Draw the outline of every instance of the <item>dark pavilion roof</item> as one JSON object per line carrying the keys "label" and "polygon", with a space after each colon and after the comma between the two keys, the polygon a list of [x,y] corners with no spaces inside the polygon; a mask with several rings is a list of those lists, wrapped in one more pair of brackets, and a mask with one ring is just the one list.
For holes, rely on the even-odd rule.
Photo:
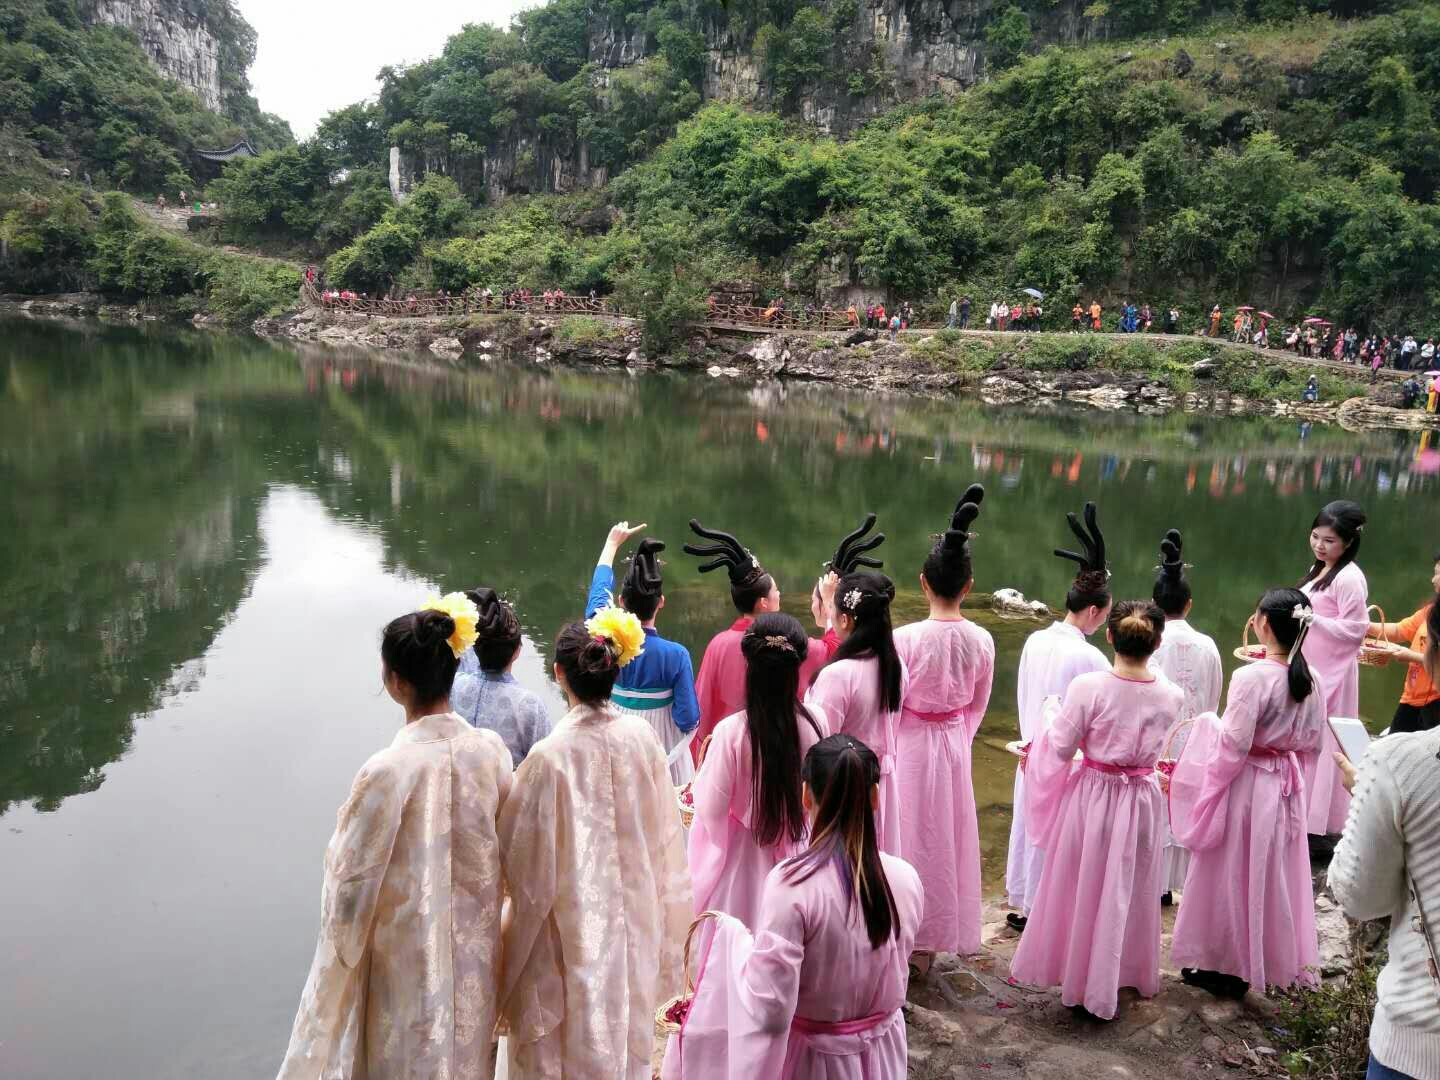
{"label": "dark pavilion roof", "polygon": [[196,156],[209,161],[218,162],[225,162],[242,158],[248,158],[258,156],[256,151],[247,140],[241,140],[228,148],[212,150],[196,149],[194,152]]}

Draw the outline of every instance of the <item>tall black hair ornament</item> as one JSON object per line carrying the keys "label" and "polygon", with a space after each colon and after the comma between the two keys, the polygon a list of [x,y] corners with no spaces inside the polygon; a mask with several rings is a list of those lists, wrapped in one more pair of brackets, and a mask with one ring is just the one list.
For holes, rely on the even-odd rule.
{"label": "tall black hair ornament", "polygon": [[985,492],[983,485],[974,482],[963,493],[952,515],[949,527],[940,537],[940,548],[945,553],[958,555],[963,553],[966,547],[975,534],[970,532],[970,527],[979,516]]}
{"label": "tall black hair ornament", "polygon": [[1161,542],[1161,562],[1157,570],[1164,576],[1178,581],[1189,564],[1184,563],[1182,558],[1183,542],[1181,533],[1173,528],[1167,531]]}
{"label": "tall black hair ornament", "polygon": [[866,553],[877,549],[886,540],[885,533],[878,533],[868,539],[862,540],[874,526],[877,519],[875,513],[868,513],[862,524],[843,538],[831,560],[826,565],[826,569],[842,576],[852,572],[858,567],[883,568],[883,561],[869,557]]}
{"label": "tall black hair ornament", "polygon": [[696,518],[689,521],[690,529],[699,536],[714,542],[708,545],[685,544],[682,549],[688,554],[696,557],[713,559],[698,568],[701,573],[706,573],[722,567],[726,567],[732,585],[743,587],[753,583],[765,574],[758,561],[732,534],[706,528]]}
{"label": "tall black hair ornament", "polygon": [[666,548],[665,542],[654,539],[647,538],[642,540],[632,557],[622,588],[626,591],[633,591],[645,596],[659,596],[662,590],[662,577],[658,555]]}
{"label": "tall black hair ornament", "polygon": [[1056,548],[1053,553],[1058,557],[1071,560],[1079,564],[1079,573],[1090,572],[1100,572],[1109,578],[1109,571],[1106,563],[1104,538],[1098,526],[1096,505],[1092,502],[1086,502],[1083,507],[1084,523],[1083,527],[1073,512],[1066,515],[1068,524],[1081,543],[1085,553]]}

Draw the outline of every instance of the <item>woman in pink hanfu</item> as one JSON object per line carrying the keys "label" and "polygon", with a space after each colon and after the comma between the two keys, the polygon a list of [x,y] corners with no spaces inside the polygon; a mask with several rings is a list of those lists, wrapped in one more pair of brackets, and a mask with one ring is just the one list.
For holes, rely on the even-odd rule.
{"label": "woman in pink hanfu", "polygon": [[804,853],[775,867],[766,881],[761,910],[753,933],[732,916],[720,915],[699,956],[696,991],[679,1033],[669,1041],[661,1075],[664,1080],[887,1080],[906,1076],[907,1038],[902,1008],[907,990],[907,965],[924,904],[919,878],[907,862],[878,850],[873,812],[881,776],[879,760],[870,749],[848,735],[832,735],[818,743],[806,755],[804,804],[812,822],[812,841]]}
{"label": "woman in pink hanfu", "polygon": [[[709,545],[684,544],[686,554],[713,559],[699,568],[704,573],[725,566],[729,577],[731,597],[740,617],[727,629],[715,635],[706,647],[695,681],[695,691],[701,715],[689,748],[694,762],[698,768],[705,743],[721,720],[745,709],[746,661],[741,651],[742,638],[759,615],[780,610],[781,593],[775,579],[761,567],[756,557],[731,534],[707,528],[692,518],[689,526],[697,535],[711,541]],[[810,638],[798,688],[801,694],[831,654],[824,642]]]}
{"label": "woman in pink hanfu", "polygon": [[[1314,519],[1309,539],[1315,560],[1300,585],[1316,616],[1307,635],[1307,660],[1326,692],[1325,706],[1329,717],[1359,718],[1358,654],[1369,628],[1368,587],[1365,576],[1356,562],[1366,518],[1363,509],[1353,501],[1339,500],[1327,504]],[[1300,758],[1307,792],[1307,832],[1314,834],[1340,834],[1343,830],[1350,800],[1331,753],[1340,747],[1328,734],[1317,750]]]}
{"label": "woman in pink hanfu", "polygon": [[798,621],[783,612],[759,615],[743,637],[742,650],[748,664],[745,710],[719,722],[693,787],[695,814],[688,838],[688,858],[697,912],[712,910],[730,914],[748,926],[755,925],[765,879],[778,862],[803,850],[806,828],[801,796],[801,768],[806,752],[825,735],[823,714],[797,701],[796,689],[808,639]]}
{"label": "woman in pink hanfu", "polygon": [[1172,939],[1172,958],[1185,980],[1218,993],[1241,996],[1248,987],[1314,985],[1319,961],[1309,852],[1305,826],[1305,798],[1297,754],[1312,754],[1321,746],[1327,723],[1322,685],[1311,674],[1301,647],[1310,643],[1304,629],[1313,616],[1301,591],[1286,588],[1269,590],[1261,599],[1252,623],[1267,652],[1267,659],[1234,672],[1223,716],[1200,715],[1168,785],[1172,829],[1192,855],[1182,904]]}
{"label": "woman in pink hanfu", "polygon": [[847,733],[871,748],[879,758],[881,771],[877,831],[881,850],[891,854],[900,854],[900,792],[895,780],[896,732],[908,676],[895,648],[889,611],[895,587],[887,576],[866,570],[844,574],[835,593],[835,631],[841,643],[831,662],[818,673],[805,702],[819,707],[826,717],[831,733]]}
{"label": "woman in pink hanfu", "polygon": [[[930,618],[895,631],[895,647],[910,676],[897,736],[896,784],[903,796],[900,809],[901,855],[916,868],[926,893],[925,917],[916,933],[916,951],[926,955],[939,951],[967,955],[979,951],[981,934],[981,877],[979,835],[972,774],[972,741],[983,719],[991,691],[994,665],[994,643],[990,633],[964,618],[959,609],[973,582],[968,529],[978,515],[984,488],[976,483],[965,492],[945,532],[926,559],[920,581],[930,606]],[[919,965],[927,971],[929,956]]]}
{"label": "woman in pink hanfu", "polygon": [[[1114,1019],[1120,986],[1131,986],[1148,998],[1159,991],[1161,861],[1165,838],[1162,799],[1154,772],[1167,732],[1180,716],[1183,692],[1149,672],[1146,661],[1162,640],[1164,613],[1148,602],[1126,601],[1113,606],[1106,633],[1117,653],[1113,671],[1085,674],[1072,681],[1063,704],[1036,736],[1026,760],[1026,819],[1046,857],[1038,898],[1011,966],[1014,979],[1034,986],[1060,986],[1064,1005],[1081,1007],[1097,1018]],[[1084,751],[1083,763],[1073,760],[1077,749]]]}

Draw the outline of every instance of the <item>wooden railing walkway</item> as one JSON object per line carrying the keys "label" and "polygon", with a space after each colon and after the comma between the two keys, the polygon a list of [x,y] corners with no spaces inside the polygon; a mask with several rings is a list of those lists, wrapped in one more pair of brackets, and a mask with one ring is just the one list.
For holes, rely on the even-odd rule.
{"label": "wooden railing walkway", "polygon": [[[528,302],[512,299],[508,306],[498,296],[486,301],[475,295],[405,299],[326,299],[310,282],[302,280],[302,296],[307,304],[324,310],[390,317],[427,317],[451,315],[521,313],[590,315],[615,319],[633,318],[608,299],[576,296],[532,297]],[[713,304],[703,322],[692,325],[754,333],[766,333],[779,330],[803,332],[834,332],[860,328],[850,321],[848,312],[832,309],[780,309],[734,304]],[[1248,349],[1272,361],[1348,374],[1352,378],[1365,379],[1367,368],[1326,357],[1306,358],[1278,347],[1265,348],[1249,343],[1233,343],[1228,337],[1212,338],[1154,333],[1139,335],[1102,332],[1100,336],[1148,341],[1200,341]],[[1411,373],[1384,367],[1377,375],[1379,379],[1402,381]],[[961,334],[989,337],[1022,332],[967,329]],[[943,324],[916,324],[901,333],[932,332]],[[1049,335],[1067,333],[1056,329],[1034,332]]]}

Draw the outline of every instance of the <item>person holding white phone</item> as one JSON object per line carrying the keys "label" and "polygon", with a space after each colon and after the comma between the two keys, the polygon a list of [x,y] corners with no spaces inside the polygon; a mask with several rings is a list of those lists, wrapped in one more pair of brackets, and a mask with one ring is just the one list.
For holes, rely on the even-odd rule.
{"label": "person holding white phone", "polygon": [[1371,1057],[1366,1080],[1440,1080],[1440,974],[1436,951],[1440,944],[1440,727],[1423,732],[1392,735],[1372,743],[1357,767],[1341,754],[1334,755],[1346,786],[1354,792],[1346,824],[1329,869],[1329,886],[1349,917],[1359,920],[1390,916],[1388,960],[1378,979],[1378,999],[1369,1039]]}

